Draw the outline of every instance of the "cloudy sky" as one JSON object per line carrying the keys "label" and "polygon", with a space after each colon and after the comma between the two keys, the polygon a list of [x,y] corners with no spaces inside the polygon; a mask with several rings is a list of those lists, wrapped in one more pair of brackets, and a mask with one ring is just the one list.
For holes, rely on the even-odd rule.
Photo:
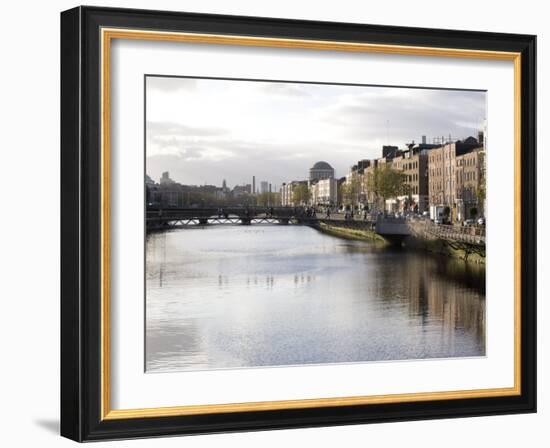
{"label": "cloudy sky", "polygon": [[309,169],[316,161],[325,160],[334,167],[339,178],[359,159],[380,157],[382,144],[402,146],[413,140],[417,142],[426,134],[429,143],[434,136],[461,138],[477,134],[485,117],[485,92],[432,90],[404,88],[330,85],[157,77],[148,76],[146,82],[146,172],[157,182],[163,171],[169,171],[172,179],[185,184],[214,184],[220,186],[224,178],[230,187],[238,184],[251,183],[255,174],[257,186],[263,179],[279,187],[282,182],[307,178]]}

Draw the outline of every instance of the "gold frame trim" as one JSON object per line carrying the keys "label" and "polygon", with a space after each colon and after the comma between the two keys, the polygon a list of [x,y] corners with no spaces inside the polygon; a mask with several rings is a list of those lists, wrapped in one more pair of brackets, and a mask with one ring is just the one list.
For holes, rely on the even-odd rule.
{"label": "gold frame trim", "polygon": [[[148,31],[129,29],[101,28],[101,35],[101,253],[101,382],[101,420],[160,417],[270,410],[301,409],[308,408],[439,400],[511,396],[521,394],[521,222],[521,53],[462,49],[311,40],[168,32]],[[110,408],[111,389],[110,350],[110,148],[110,51],[112,39],[123,39],[266,47],[305,49],[329,51],[362,52],[422,56],[501,60],[513,61],[514,65],[514,242],[514,386],[507,388],[496,388],[469,390],[362,396],[254,402],[207,405],[196,405],[117,410]]]}

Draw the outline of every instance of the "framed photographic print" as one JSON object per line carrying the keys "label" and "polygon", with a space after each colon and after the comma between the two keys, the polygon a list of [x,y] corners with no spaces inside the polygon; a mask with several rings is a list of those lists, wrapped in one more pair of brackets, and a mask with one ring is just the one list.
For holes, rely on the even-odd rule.
{"label": "framed photographic print", "polygon": [[536,412],[536,347],[535,36],[88,7],[80,7],[61,13],[62,324],[61,333],[61,434],[78,441]]}

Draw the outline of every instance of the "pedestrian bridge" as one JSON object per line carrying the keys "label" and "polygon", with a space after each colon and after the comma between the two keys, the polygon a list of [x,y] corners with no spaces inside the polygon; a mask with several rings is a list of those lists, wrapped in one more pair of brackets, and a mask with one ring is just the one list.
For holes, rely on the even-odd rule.
{"label": "pedestrian bridge", "polygon": [[146,224],[147,230],[156,230],[197,225],[220,224],[241,224],[245,225],[258,224],[302,224],[316,222],[317,216],[303,207],[271,207],[241,206],[239,207],[217,207],[187,208],[174,208],[162,209],[148,208],[146,215]]}
{"label": "pedestrian bridge", "polygon": [[405,237],[412,236],[421,240],[437,240],[442,241],[454,248],[478,249],[484,252],[485,242],[484,228],[437,225],[428,220],[408,220],[404,218],[394,218],[381,215],[365,218],[347,219],[341,214],[334,214],[327,216],[323,213],[315,213],[310,209],[302,207],[277,207],[235,206],[233,207],[206,207],[172,208],[162,209],[148,208],[146,215],[146,230],[150,231],[191,226],[222,225],[234,225],[273,224],[286,225],[291,224],[317,227],[321,222],[340,226],[356,228],[368,228],[390,241],[400,243]]}
{"label": "pedestrian bridge", "polygon": [[346,219],[343,214],[333,214],[328,216],[324,213],[315,213],[310,209],[302,207],[264,207],[240,206],[238,207],[217,207],[187,208],[147,209],[147,230],[157,230],[190,226],[218,224],[239,224],[243,225],[262,224],[294,224],[315,226],[320,222],[331,223],[353,227],[368,227],[383,236],[396,236],[403,237],[411,234],[405,219],[381,217],[375,219],[364,219],[360,217]]}

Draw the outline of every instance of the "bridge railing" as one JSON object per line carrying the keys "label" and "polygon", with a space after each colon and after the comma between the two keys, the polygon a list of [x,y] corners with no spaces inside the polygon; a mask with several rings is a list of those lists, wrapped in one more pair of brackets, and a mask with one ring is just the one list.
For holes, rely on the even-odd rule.
{"label": "bridge railing", "polygon": [[248,206],[234,207],[204,207],[170,208],[159,209],[149,208],[146,212],[146,223],[148,229],[159,229],[169,227],[178,227],[196,224],[234,224],[239,222],[243,224],[277,222],[284,224],[291,222],[306,223],[310,224],[317,221],[318,215],[310,209],[299,207],[272,207]]}
{"label": "bridge railing", "polygon": [[226,215],[243,216],[274,215],[285,217],[296,216],[301,216],[305,214],[305,210],[301,208],[277,207],[249,206],[235,207],[236,206],[224,207],[198,207],[176,208],[148,208],[146,212],[147,218],[158,218],[177,217],[175,218],[222,216]]}
{"label": "bridge railing", "polygon": [[435,224],[430,221],[410,222],[409,225],[414,232],[423,236],[448,240],[452,241],[453,240],[475,244],[485,244],[485,227],[481,226],[467,226],[441,225]]}

